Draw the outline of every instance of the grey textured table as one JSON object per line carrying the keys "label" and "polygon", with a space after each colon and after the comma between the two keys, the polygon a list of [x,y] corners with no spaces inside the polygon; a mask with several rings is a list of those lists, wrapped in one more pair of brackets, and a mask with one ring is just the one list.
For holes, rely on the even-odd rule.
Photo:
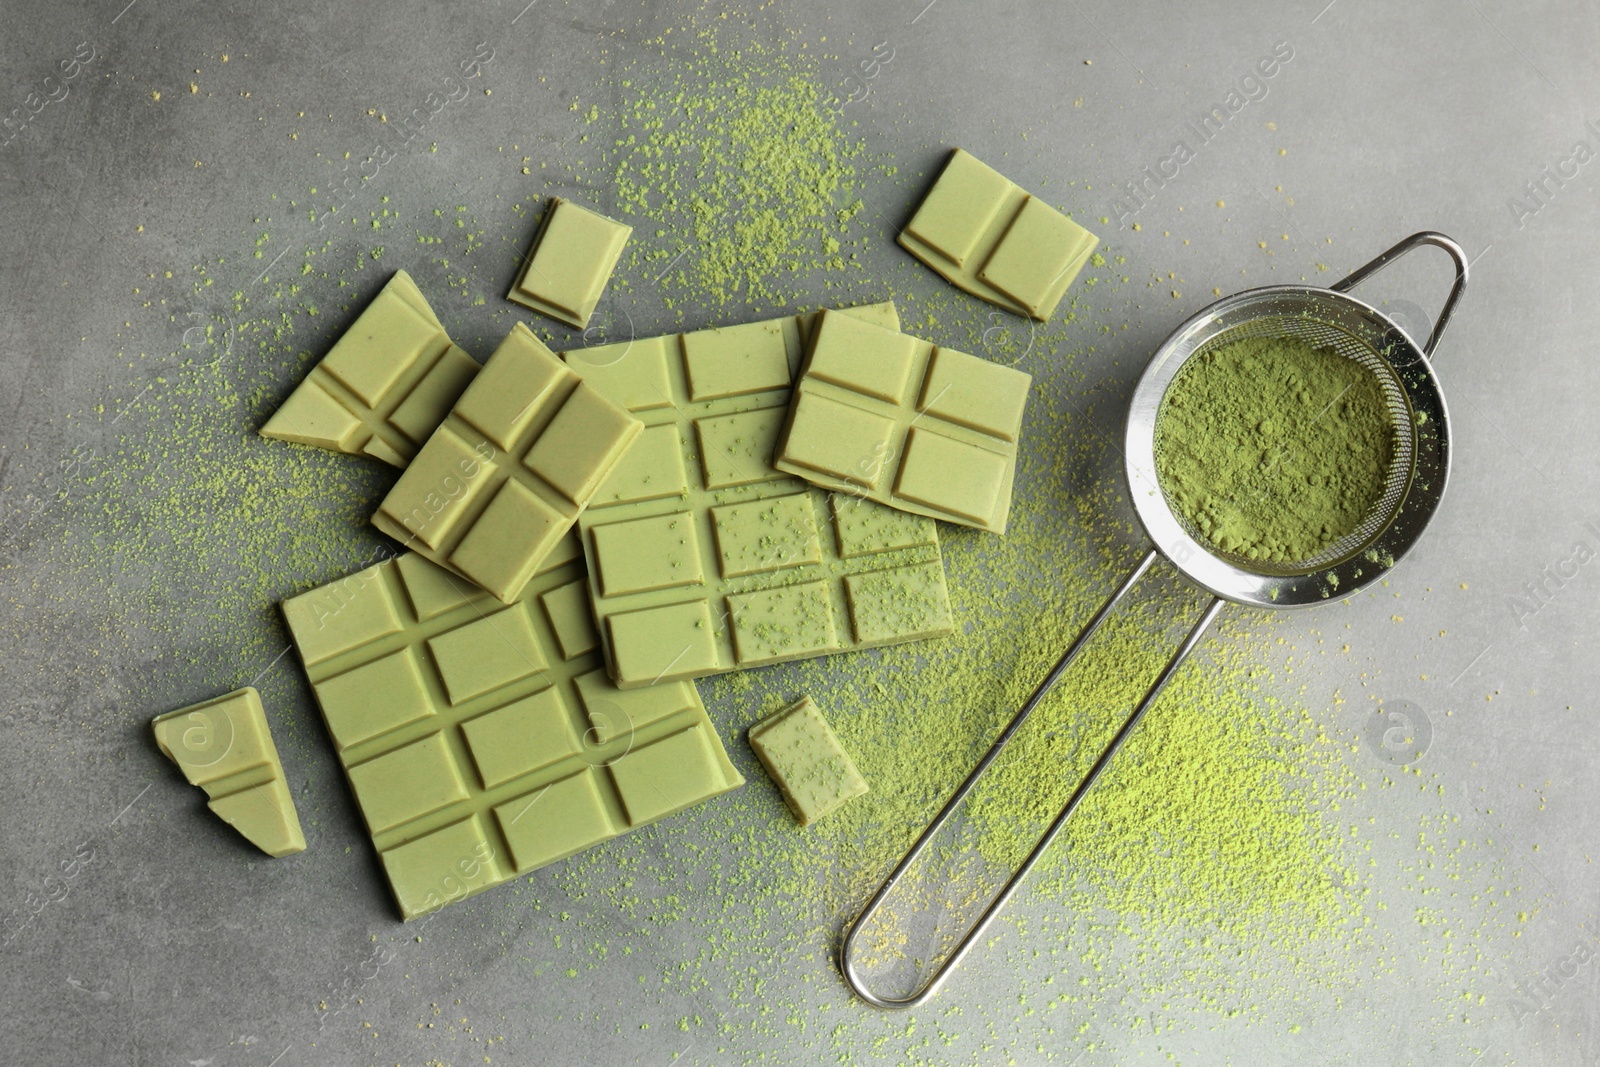
{"label": "grey textured table", "polygon": [[[9,6],[0,53],[3,338],[0,732],[0,916],[5,924],[1,1061],[22,1064],[883,1062],[1597,1064],[1597,795],[1596,440],[1600,110],[1600,14],[1593,5],[1354,1],[1153,6],[912,0],[860,8],[783,2],[733,14],[675,4],[217,4],[69,2]],[[1331,981],[1282,944],[1270,989],[1240,970],[1221,999],[1182,976],[1203,930],[1175,931],[1170,953],[1134,952],[1076,968],[1070,947],[1036,953],[1062,891],[1033,893],[933,1004],[905,1018],[853,1003],[827,959],[833,936],[885,862],[859,860],[820,916],[735,863],[707,891],[701,864],[793,834],[739,736],[738,689],[706,687],[708,708],[747,778],[748,835],[709,805],[597,852],[578,875],[553,870],[451,907],[421,928],[399,924],[303,680],[273,610],[278,597],[357,568],[382,542],[362,521],[392,474],[358,459],[307,457],[249,434],[393,267],[415,274],[456,338],[481,360],[512,319],[502,297],[543,197],[580,172],[579,198],[614,211],[605,150],[635,78],[667,77],[678,60],[650,42],[695,29],[732,53],[741,39],[784,43],[802,77],[843,103],[838,129],[860,148],[856,258],[841,275],[819,251],[783,288],[804,307],[854,297],[940,307],[986,336],[988,308],[958,299],[892,245],[894,233],[948,145],[962,144],[1097,230],[1115,274],[1050,335],[1067,357],[1024,356],[1041,396],[1088,414],[1064,430],[1069,448],[1114,432],[1133,377],[1155,343],[1212,294],[1280,280],[1329,283],[1411,231],[1445,230],[1474,257],[1466,299],[1437,356],[1456,432],[1453,483],[1435,525],[1386,586],[1316,612],[1283,615],[1246,659],[1286,646],[1334,649],[1264,681],[1336,743],[1348,833],[1370,930]],[[148,739],[150,717],[255,679],[263,692],[312,847],[293,859],[267,861],[217,823]],[[709,306],[685,288],[673,310],[645,289],[664,272],[615,291],[602,318],[643,334],[774,314],[770,301]],[[1423,251],[1377,280],[1369,296],[1421,331],[1451,280],[1445,260]],[[427,97],[476,54],[479,77],[430,113]],[[828,664],[846,686],[872,680],[869,654]],[[633,886],[632,906],[593,891],[613,866]],[[1094,975],[1085,998],[1045,1010],[1082,972]],[[1019,510],[1045,507],[1032,469],[1019,483]],[[419,109],[421,132],[399,139],[385,119]],[[1084,480],[1116,494],[1114,453]],[[640,247],[684,245],[635,221]],[[774,692],[820,676],[766,671]],[[363,164],[376,142],[397,144],[392,161]],[[999,699],[978,714],[992,732],[1006,712]],[[1196,125],[1235,92],[1205,139]],[[450,227],[461,213],[486,255]],[[1069,515],[1053,534],[1083,537]]]}

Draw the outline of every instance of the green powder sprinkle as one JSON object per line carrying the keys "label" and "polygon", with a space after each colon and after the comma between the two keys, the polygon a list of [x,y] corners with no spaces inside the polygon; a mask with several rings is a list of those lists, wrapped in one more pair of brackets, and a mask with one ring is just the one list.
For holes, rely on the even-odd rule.
{"label": "green powder sprinkle", "polygon": [[1289,563],[1310,559],[1356,529],[1383,492],[1394,448],[1394,430],[1375,377],[1359,364],[1330,350],[1292,339],[1252,338],[1216,347],[1190,360],[1166,390],[1157,421],[1156,463],[1162,488],[1190,526],[1217,548],[1254,560]]}
{"label": "green powder sprinkle", "polygon": [[[863,151],[836,123],[805,60],[781,46],[749,41],[734,54],[706,48],[700,39],[675,46],[666,74],[643,72],[622,82],[616,107],[619,134],[606,155],[618,212],[637,220],[659,239],[642,246],[638,273],[695,293],[694,306],[740,302],[781,307],[788,303],[796,279],[819,266],[834,272],[849,270],[855,257],[840,245],[859,228],[851,224],[861,209],[853,163]],[[750,76],[756,69],[768,72],[764,79]]]}

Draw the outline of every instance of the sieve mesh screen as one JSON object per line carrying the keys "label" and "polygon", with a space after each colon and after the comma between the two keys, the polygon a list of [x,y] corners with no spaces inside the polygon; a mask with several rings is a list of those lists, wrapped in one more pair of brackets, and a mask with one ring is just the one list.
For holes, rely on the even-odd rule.
{"label": "sieve mesh screen", "polygon": [[1284,562],[1255,559],[1219,548],[1185,517],[1163,485],[1162,492],[1172,513],[1187,534],[1219,558],[1245,570],[1263,574],[1284,575],[1309,573],[1362,552],[1388,527],[1405,499],[1415,461],[1417,442],[1410,404],[1396,368],[1375,344],[1339,326],[1304,314],[1288,315],[1263,315],[1225,326],[1199,343],[1184,357],[1184,363],[1234,342],[1255,338],[1300,340],[1358,363],[1372,375],[1378,387],[1393,430],[1393,449],[1382,493],[1355,528],[1306,559]]}

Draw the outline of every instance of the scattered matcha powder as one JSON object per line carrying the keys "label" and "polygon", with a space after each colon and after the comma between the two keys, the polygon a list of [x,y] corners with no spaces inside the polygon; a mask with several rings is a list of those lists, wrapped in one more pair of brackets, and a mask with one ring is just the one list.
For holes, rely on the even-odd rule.
{"label": "scattered matcha powder", "polygon": [[616,113],[619,134],[604,157],[620,214],[654,237],[637,243],[634,275],[644,281],[663,275],[693,297],[690,308],[739,302],[781,308],[789,304],[798,280],[818,267],[836,273],[860,266],[841,247],[841,239],[866,240],[852,222],[861,209],[855,164],[865,152],[828,111],[810,59],[792,47],[749,40],[734,51],[705,47],[703,33],[687,40],[651,42],[670,53],[665,65],[656,56],[621,68]]}

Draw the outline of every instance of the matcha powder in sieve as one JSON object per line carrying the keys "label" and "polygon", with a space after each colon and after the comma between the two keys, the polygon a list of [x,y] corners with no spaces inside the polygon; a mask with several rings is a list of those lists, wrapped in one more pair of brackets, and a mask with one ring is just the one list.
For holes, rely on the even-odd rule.
{"label": "matcha powder in sieve", "polygon": [[1171,505],[1204,540],[1227,552],[1255,560],[1291,564],[1313,557],[1356,529],[1383,492],[1395,444],[1394,428],[1376,378],[1365,367],[1330,350],[1291,338],[1251,338],[1218,346],[1190,359],[1167,388],[1158,413],[1155,444],[1158,479]]}

